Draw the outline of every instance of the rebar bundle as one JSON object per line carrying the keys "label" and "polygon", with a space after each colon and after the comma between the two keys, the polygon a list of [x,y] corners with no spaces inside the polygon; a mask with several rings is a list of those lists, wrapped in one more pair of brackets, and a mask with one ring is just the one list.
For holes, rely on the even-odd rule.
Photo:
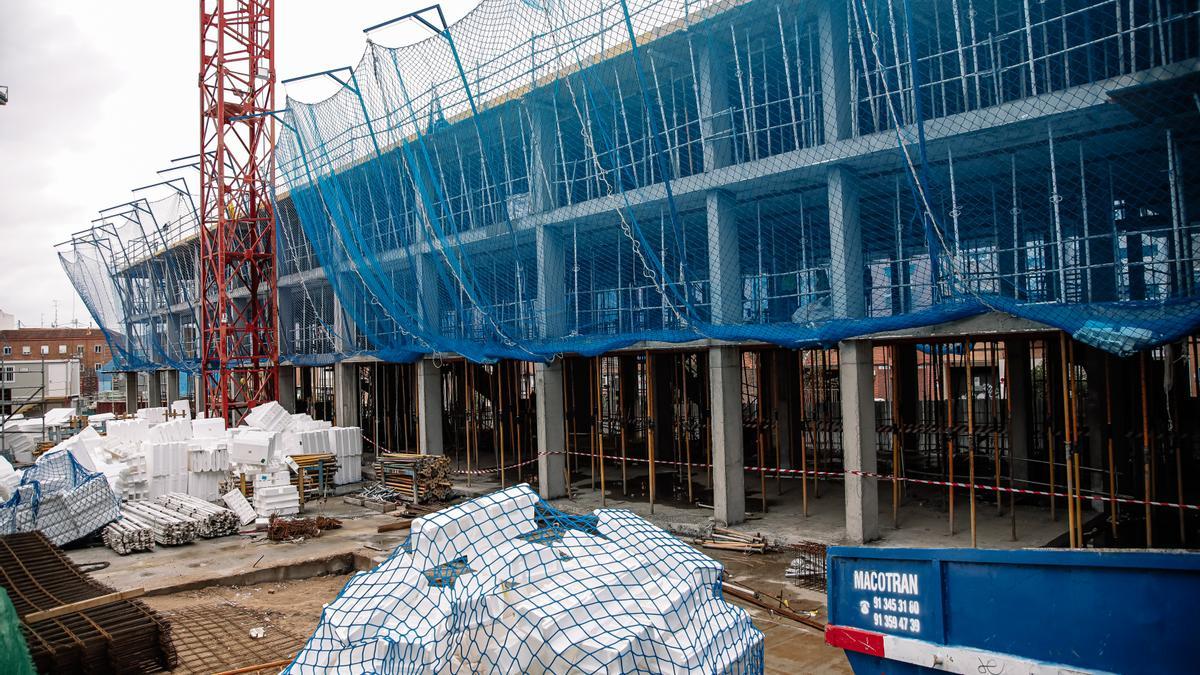
{"label": "rebar bundle", "polygon": [[[170,624],[137,600],[120,600],[86,610],[20,624],[31,656],[39,672],[136,673],[161,672],[176,667],[176,655],[170,639]],[[39,532],[0,536],[0,585],[7,589],[18,615],[23,616],[110,594],[115,591],[82,572]]]}
{"label": "rebar bundle", "polygon": [[238,516],[230,509],[219,507],[203,500],[184,493],[170,493],[154,499],[155,503],[190,518],[199,519],[200,524],[197,534],[203,538],[213,538],[231,535],[237,533],[240,523]]}

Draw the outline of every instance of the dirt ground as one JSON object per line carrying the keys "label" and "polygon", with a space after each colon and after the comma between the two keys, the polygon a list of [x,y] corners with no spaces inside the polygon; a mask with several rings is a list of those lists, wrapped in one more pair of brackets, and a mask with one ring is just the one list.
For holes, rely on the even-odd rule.
{"label": "dirt ground", "polygon": [[[285,659],[295,655],[316,627],[324,604],[333,600],[348,580],[350,575],[329,575],[300,580],[241,587],[215,587],[145,598],[146,604],[167,614],[173,625],[173,635],[181,660],[177,673],[210,673]],[[851,673],[843,652],[825,645],[820,632],[734,599],[747,608],[766,640],[765,673]],[[781,592],[794,611],[818,610],[817,619],[825,621],[823,596],[784,581],[783,572],[792,557],[785,553],[754,555],[705,551],[725,564],[732,581],[775,597]],[[251,638],[250,630],[262,627],[263,637]],[[262,672],[278,672],[276,668]]]}

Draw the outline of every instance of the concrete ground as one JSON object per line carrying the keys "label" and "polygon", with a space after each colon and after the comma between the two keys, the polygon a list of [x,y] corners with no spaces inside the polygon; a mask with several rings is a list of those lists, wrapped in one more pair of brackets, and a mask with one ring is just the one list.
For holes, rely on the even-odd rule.
{"label": "concrete ground", "polygon": [[[208,653],[184,650],[179,672],[208,672],[291,657],[317,624],[322,606],[334,598],[353,570],[371,568],[407,537],[407,531],[377,534],[379,525],[396,522],[392,515],[344,503],[339,496],[310,506],[306,515],[325,515],[343,519],[343,528],[303,542],[269,542],[264,534],[231,536],[121,557],[102,546],[67,551],[77,564],[108,563],[93,575],[117,589],[145,587],[150,606],[167,611],[179,625],[181,638],[228,631],[228,641],[248,645],[238,653]],[[842,483],[822,481],[818,497],[810,482],[809,516],[804,517],[799,480],[767,481],[767,511],[762,513],[759,475],[747,475],[749,521],[733,529],[763,534],[770,541],[784,545],[801,542],[842,543],[844,538]],[[958,533],[949,536],[944,490],[912,491],[903,499],[899,529],[892,527],[891,484],[879,485],[881,537],[873,546],[969,547],[969,508],[965,491],[957,496]],[[820,632],[751,605],[745,605],[766,639],[766,673],[850,673],[844,653],[825,645]],[[825,621],[824,595],[797,587],[783,575],[793,555],[787,552],[753,555],[705,549],[705,553],[723,561],[732,581],[771,596],[781,595],[794,611],[815,611],[817,620]],[[1012,541],[1009,511],[998,517],[994,501],[984,504],[982,494],[977,505],[978,540],[981,547],[1010,548],[1042,546],[1064,530],[1063,521],[1053,522],[1044,506],[1017,505],[1017,541]],[[603,502],[609,507],[627,509],[682,534],[699,531],[710,524],[712,509],[688,505],[684,488],[679,499],[657,502],[651,515],[645,488],[632,477],[628,497],[618,483],[606,485]],[[602,492],[585,477],[574,484],[572,498],[553,500],[554,507],[578,514],[602,507]],[[463,482],[455,486],[469,497],[499,488],[498,481],[476,477],[469,488]],[[223,607],[236,607],[236,619],[219,628],[202,619]],[[244,643],[249,624],[265,624],[274,639]],[[693,484],[693,499],[701,504],[712,499],[702,484]],[[664,495],[673,492],[668,479]]]}
{"label": "concrete ground", "polygon": [[[144,599],[151,608],[163,612],[171,622],[181,660],[175,673],[209,673],[277,661],[294,656],[317,625],[323,605],[333,599],[349,579],[348,574],[333,574],[296,580],[262,583],[250,586],[215,586],[154,596]],[[851,673],[843,651],[825,645],[820,632],[734,599],[748,610],[765,639],[765,672],[774,675],[801,673]],[[774,594],[782,592],[794,610],[819,609],[817,618],[825,620],[821,594],[776,582],[791,558],[786,553],[750,556],[717,552],[735,582]],[[263,628],[263,638],[248,638],[251,628]],[[214,614],[223,617],[220,623],[211,619]],[[277,668],[262,672],[279,672]]]}
{"label": "concrete ground", "polygon": [[75,564],[108,563],[108,567],[91,573],[100,581],[118,589],[143,588],[151,595],[216,585],[245,586],[259,583],[311,577],[319,574],[344,573],[361,567],[374,556],[391,551],[408,535],[407,531],[376,534],[379,525],[396,522],[393,516],[344,503],[341,497],[331,498],[322,504],[310,504],[304,515],[324,515],[341,519],[344,526],[340,529],[326,531],[319,537],[298,542],[271,542],[263,532],[253,536],[237,535],[208,540],[200,539],[183,546],[156,546],[152,551],[120,556],[110,549],[100,546],[66,551]]}

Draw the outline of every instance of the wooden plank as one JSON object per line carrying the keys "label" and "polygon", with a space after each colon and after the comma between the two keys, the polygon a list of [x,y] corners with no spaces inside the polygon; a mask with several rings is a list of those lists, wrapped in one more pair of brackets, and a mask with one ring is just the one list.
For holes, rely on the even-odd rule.
{"label": "wooden plank", "polygon": [[54,608],[30,613],[24,616],[23,620],[26,624],[30,624],[115,603],[144,595],[144,587],[137,588],[108,594],[58,606]]}
{"label": "wooden plank", "polygon": [[377,533],[382,533],[410,529],[411,525],[413,519],[398,519],[397,522],[380,525],[377,529]]}

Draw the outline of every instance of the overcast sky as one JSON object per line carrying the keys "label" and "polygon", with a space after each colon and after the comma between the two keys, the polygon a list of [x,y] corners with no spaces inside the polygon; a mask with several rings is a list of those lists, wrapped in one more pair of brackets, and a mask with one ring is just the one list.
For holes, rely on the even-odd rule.
{"label": "overcast sky", "polygon": [[[10,104],[0,107],[0,309],[14,314],[26,325],[51,324],[56,300],[60,325],[76,318],[85,326],[91,320],[60,267],[53,247],[97,218],[97,210],[133,199],[130,189],[162,180],[154,172],[169,165],[168,159],[198,153],[199,0],[0,0],[0,86],[9,86]],[[281,0],[276,8],[277,72],[280,79],[357,63],[365,47],[363,28],[431,3],[390,0]],[[337,85],[326,79],[276,89],[280,106],[286,93],[303,100],[317,100],[333,92]],[[420,28],[400,26],[374,36],[383,45],[405,44],[421,36]],[[476,0],[449,0],[441,4],[452,22],[476,4]],[[186,175],[194,183],[195,171]]]}

